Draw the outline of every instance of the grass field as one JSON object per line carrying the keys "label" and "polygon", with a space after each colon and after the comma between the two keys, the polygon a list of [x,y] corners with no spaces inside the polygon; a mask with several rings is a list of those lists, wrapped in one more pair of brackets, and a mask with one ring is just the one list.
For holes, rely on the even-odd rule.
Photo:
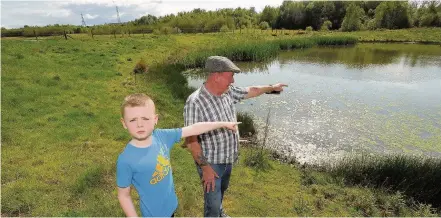
{"label": "grass field", "polygon": [[[281,34],[277,36],[258,32],[254,33],[233,34],[139,35],[129,37],[97,36],[93,39],[86,35],[73,35],[74,40],[65,40],[60,37],[48,37],[37,40],[20,38],[1,39],[2,101],[1,206],[1,216],[124,216],[117,200],[115,180],[115,160],[129,138],[119,122],[119,106],[124,96],[136,92],[144,92],[154,99],[160,116],[159,127],[179,127],[183,125],[182,111],[187,91],[182,77],[171,75],[177,68],[169,67],[168,63],[178,63],[196,52],[206,54],[236,44],[271,43],[275,40],[285,40],[289,38],[328,35],[340,38],[344,33]],[[319,170],[284,164],[270,160],[272,169],[267,171],[257,171],[240,163],[234,168],[229,190],[223,203],[230,216],[437,216],[430,206],[411,201],[401,192],[389,192],[367,186],[347,185],[340,179]],[[176,145],[171,156],[176,189],[179,199],[178,216],[202,216],[203,200],[202,190],[190,152]],[[419,40],[440,41],[441,29],[424,29],[420,30],[409,30],[402,38],[410,41]],[[372,38],[391,37],[396,40],[394,32],[384,36],[384,30],[370,33],[358,32],[348,34],[362,40],[368,40]],[[150,68],[149,74],[133,76],[132,70],[142,58]],[[252,152],[252,148],[242,148],[242,155]],[[426,31],[431,34],[420,35]]]}

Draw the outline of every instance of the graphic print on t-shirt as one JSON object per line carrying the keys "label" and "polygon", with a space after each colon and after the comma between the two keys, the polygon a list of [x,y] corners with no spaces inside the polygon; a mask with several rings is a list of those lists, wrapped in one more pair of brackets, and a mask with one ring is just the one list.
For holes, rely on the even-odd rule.
{"label": "graphic print on t-shirt", "polygon": [[157,162],[156,166],[155,171],[152,175],[152,177],[150,181],[150,184],[154,185],[161,181],[161,180],[167,176],[171,168],[169,159],[167,149],[165,146],[161,146],[161,148],[158,154],[157,158]]}

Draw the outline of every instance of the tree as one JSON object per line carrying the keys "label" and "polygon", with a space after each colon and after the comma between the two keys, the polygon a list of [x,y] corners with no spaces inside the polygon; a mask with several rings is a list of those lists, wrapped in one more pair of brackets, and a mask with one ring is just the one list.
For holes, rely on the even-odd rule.
{"label": "tree", "polygon": [[321,19],[327,21],[325,20],[329,20],[334,16],[335,12],[335,7],[334,2],[330,1],[327,1],[323,3],[323,5],[321,13]]}
{"label": "tree", "polygon": [[356,31],[361,29],[362,25],[362,24],[361,20],[364,15],[364,10],[360,8],[360,7],[353,3],[350,3],[349,7],[346,10],[346,14],[343,20],[341,27],[342,31]]}
{"label": "tree", "polygon": [[265,7],[261,13],[260,18],[260,23],[265,22],[266,22],[273,28],[275,28],[276,22],[279,15],[279,9],[274,7],[269,6],[265,6]]}
{"label": "tree", "polygon": [[322,15],[322,10],[324,2],[314,1],[310,2],[309,2],[305,9],[306,14],[306,18],[305,19],[306,25],[312,26],[315,29],[319,29],[321,23],[322,23],[321,19]]}
{"label": "tree", "polygon": [[298,2],[284,1],[281,6],[280,9],[280,16],[278,21],[279,25],[278,26],[283,28],[292,29],[298,29],[302,28],[302,29],[306,26],[305,23],[305,18],[306,16],[304,3],[302,2]]}
{"label": "tree", "polygon": [[141,18],[137,19],[136,19],[133,21],[135,25],[150,25],[156,23],[158,19],[156,19],[158,18],[152,15],[148,15],[146,16],[142,16]]}
{"label": "tree", "polygon": [[441,26],[441,10],[439,10],[441,7],[441,3],[437,6],[435,1],[431,1],[427,7],[422,6],[421,15],[419,22],[420,26]]}
{"label": "tree", "polygon": [[373,17],[375,14],[375,10],[381,2],[382,1],[364,1],[360,3],[360,6],[370,18],[374,18]]}
{"label": "tree", "polygon": [[348,6],[349,3],[345,1],[336,1],[334,2],[335,10],[333,16],[329,20],[334,24],[332,25],[334,29],[340,29],[341,27],[342,22],[346,14],[346,10]]}
{"label": "tree", "polygon": [[408,7],[409,6],[407,2],[394,2],[383,2],[379,4],[375,11],[375,19],[377,23],[377,27],[380,28],[395,29],[406,28],[410,27],[410,19]]}

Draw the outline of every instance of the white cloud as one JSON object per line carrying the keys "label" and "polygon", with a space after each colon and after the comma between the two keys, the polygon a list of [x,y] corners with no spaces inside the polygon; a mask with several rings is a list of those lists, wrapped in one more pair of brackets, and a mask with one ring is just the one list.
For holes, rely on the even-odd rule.
{"label": "white cloud", "polygon": [[[120,18],[124,16],[126,13],[122,12],[119,12],[119,14]],[[113,14],[111,17],[111,18],[116,19],[117,19],[117,14]]]}
{"label": "white cloud", "polygon": [[58,2],[23,2],[1,1],[1,26],[8,27],[8,28],[15,27],[20,27],[26,25],[45,25],[58,23],[63,24],[70,23],[66,19],[72,15],[72,12],[70,10],[63,8],[62,3]]}
{"label": "white cloud", "polygon": [[46,16],[57,18],[63,18],[68,17],[73,13],[69,10],[64,9],[61,9],[57,10],[46,12]]}
{"label": "white cloud", "polygon": [[66,24],[81,25],[81,14],[83,14],[85,20],[88,25],[102,24],[116,22],[116,13],[115,6],[118,6],[121,20],[123,22],[129,21],[138,18],[142,15],[150,14],[156,16],[162,16],[173,13],[175,14],[181,11],[190,11],[196,8],[208,10],[214,10],[222,8],[235,8],[240,7],[244,8],[255,7],[256,11],[260,11],[267,5],[280,6],[284,0],[268,0],[264,1],[252,0],[198,0],[194,1],[186,0],[152,0],[148,1],[140,0],[77,0],[73,1],[59,0],[44,1],[38,0],[32,0],[28,1],[1,1],[1,27],[14,28],[21,27],[25,25],[37,25],[42,26],[52,24]]}
{"label": "white cloud", "polygon": [[145,9],[154,9],[159,13],[153,15],[158,16],[162,16],[168,14],[175,13],[182,11],[190,11],[196,8],[201,8],[207,10],[214,10],[224,8],[235,8],[239,7],[246,8],[255,7],[256,11],[260,12],[267,5],[276,6],[280,6],[284,0],[259,1],[255,0],[234,0],[236,1],[228,0],[222,0],[194,1],[184,0],[161,0],[148,3],[142,3],[138,4],[139,7]]}
{"label": "white cloud", "polygon": [[95,19],[95,18],[99,17],[99,15],[95,15],[85,14],[82,16],[87,19]]}

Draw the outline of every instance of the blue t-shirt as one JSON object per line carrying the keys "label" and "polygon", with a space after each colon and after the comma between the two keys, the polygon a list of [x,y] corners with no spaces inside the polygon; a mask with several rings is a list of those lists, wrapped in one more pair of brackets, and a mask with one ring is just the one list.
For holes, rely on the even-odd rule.
{"label": "blue t-shirt", "polygon": [[139,195],[141,212],[142,216],[166,217],[170,217],[176,209],[178,204],[174,186],[170,161],[170,150],[175,143],[180,141],[182,133],[182,129],[155,129],[152,134],[152,143],[149,147],[143,148],[136,147],[129,143],[124,150],[119,156],[117,162],[116,179],[118,187],[123,188],[128,187],[133,184]]}

